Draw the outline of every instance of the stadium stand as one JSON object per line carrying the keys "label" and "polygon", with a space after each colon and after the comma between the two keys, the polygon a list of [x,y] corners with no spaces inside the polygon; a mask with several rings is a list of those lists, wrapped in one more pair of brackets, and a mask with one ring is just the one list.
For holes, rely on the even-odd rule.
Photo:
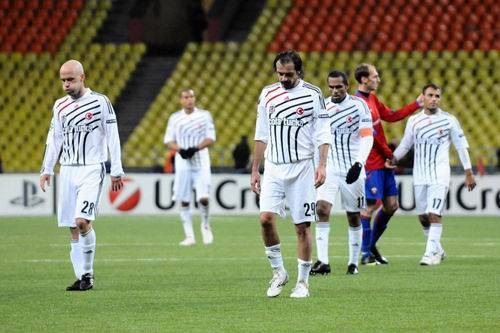
{"label": "stadium stand", "polygon": [[39,169],[43,152],[47,130],[50,122],[52,103],[63,94],[57,82],[59,66],[69,58],[81,59],[86,67],[88,85],[94,89],[105,93],[113,101],[119,95],[145,50],[144,44],[130,45],[97,44],[91,43],[99,27],[103,22],[111,5],[111,0],[70,1],[64,0],[51,1],[9,0],[0,2],[0,16],[8,19],[0,34],[9,38],[0,37],[0,100],[0,121],[4,124],[0,136],[0,144],[4,172],[33,172]]}
{"label": "stadium stand", "polygon": [[[164,164],[165,149],[162,143],[166,122],[170,114],[178,110],[178,94],[181,88],[192,87],[198,95],[198,106],[211,111],[215,121],[218,139],[211,151],[212,165],[218,167],[232,165],[231,150],[242,135],[253,136],[257,98],[261,88],[275,81],[271,63],[277,51],[290,48],[298,49],[304,58],[306,79],[326,91],[325,75],[331,68],[350,71],[352,90],[356,85],[351,72],[361,62],[373,63],[381,72],[383,82],[378,93],[383,101],[394,107],[401,106],[418,95],[422,86],[430,80],[444,87],[442,106],[459,118],[469,138],[473,163],[480,155],[486,165],[494,165],[496,147],[500,147],[500,137],[496,132],[500,125],[500,115],[497,111],[500,94],[500,34],[500,7],[492,0],[441,0],[437,2],[424,1],[384,0],[267,0],[265,6],[244,42],[205,42],[188,44],[175,68],[141,120],[123,145],[125,167],[153,168]],[[89,87],[107,94],[113,102],[120,94],[147,49],[143,44],[98,44],[93,41],[109,11],[113,1],[81,0],[0,0],[0,110],[0,119],[4,125],[0,134],[1,154],[5,172],[38,171],[53,101],[62,94],[55,81],[60,64],[69,57],[82,59],[86,66]],[[404,126],[402,122],[387,127],[388,138],[395,139],[401,138]],[[60,30],[54,28],[54,18],[68,16]]]}
{"label": "stadium stand", "polygon": [[[438,2],[372,0],[368,1],[322,0],[310,0],[285,1],[269,0],[244,44],[214,42],[188,45],[175,70],[126,144],[124,156],[126,166],[147,167],[164,164],[162,138],[168,116],[179,109],[177,92],[183,87],[193,87],[197,93],[199,106],[212,112],[216,125],[218,140],[211,151],[213,166],[227,166],[231,164],[230,150],[242,134],[252,137],[255,118],[255,108],[260,89],[275,80],[271,67],[276,51],[293,48],[300,51],[304,58],[306,79],[319,86],[327,93],[325,77],[330,69],[337,68],[351,73],[357,64],[364,62],[373,63],[381,71],[383,83],[378,93],[388,105],[399,107],[417,97],[422,86],[431,81],[444,87],[442,106],[459,118],[469,138],[473,160],[481,155],[488,164],[493,164],[495,147],[500,147],[500,137],[496,133],[500,123],[500,116],[496,109],[500,94],[499,75],[499,59],[500,39],[498,35],[499,10],[492,0],[456,1],[443,0]],[[404,121],[387,127],[387,135],[394,140],[402,137]],[[352,74],[350,83],[353,90],[356,85]],[[456,155],[451,162],[457,163]]]}

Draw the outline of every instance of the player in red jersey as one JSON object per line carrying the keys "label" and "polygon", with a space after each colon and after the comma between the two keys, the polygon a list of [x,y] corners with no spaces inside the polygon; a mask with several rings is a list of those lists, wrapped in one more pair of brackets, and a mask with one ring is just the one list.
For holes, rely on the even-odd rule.
{"label": "player in red jersey", "polygon": [[[373,126],[374,143],[365,165],[366,174],[365,192],[367,204],[367,208],[361,212],[361,220],[363,229],[362,250],[362,264],[388,264],[387,259],[382,256],[375,245],[385,230],[390,219],[398,208],[398,192],[395,180],[394,170],[385,167],[385,162],[393,156],[386,139],[381,121],[394,122],[401,120],[410,115],[422,106],[422,94],[413,102],[398,110],[393,110],[383,104],[374,93],[380,82],[380,77],[375,66],[368,64],[361,64],[355,70],[355,77],[359,85],[356,95],[366,101],[371,111]],[[382,207],[375,217],[372,231],[370,224],[372,215],[378,207],[377,201],[382,200]]]}

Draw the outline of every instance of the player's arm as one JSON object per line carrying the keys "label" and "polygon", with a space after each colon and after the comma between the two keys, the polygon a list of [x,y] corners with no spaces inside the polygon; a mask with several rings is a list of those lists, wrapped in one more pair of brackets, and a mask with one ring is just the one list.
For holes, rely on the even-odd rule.
{"label": "player's arm", "polygon": [[394,167],[397,165],[398,161],[402,159],[408,152],[412,148],[413,144],[413,121],[410,119],[407,123],[405,130],[404,135],[399,145],[394,152],[392,158],[387,161],[389,167]]}
{"label": "player's arm", "polygon": [[359,151],[358,156],[355,162],[351,167],[348,172],[346,176],[346,184],[352,184],[359,178],[362,168],[366,161],[373,145],[373,136],[372,121],[371,114],[367,105],[363,101],[359,113],[359,136],[360,140]]}
{"label": "player's arm", "polygon": [[465,184],[469,191],[471,191],[475,188],[476,184],[474,176],[472,169],[470,157],[468,150],[469,145],[462,129],[456,118],[454,118],[452,124],[450,136],[451,136],[451,140],[459,156],[459,158],[464,169],[466,178],[465,179]]}
{"label": "player's arm", "polygon": [[383,130],[381,122],[380,121],[376,124],[374,124],[373,129],[373,148],[378,150],[386,159],[391,159],[393,155],[392,151],[389,147],[386,140],[385,136],[383,134]]}
{"label": "player's arm", "polygon": [[395,122],[403,119],[407,117],[417,110],[421,108],[423,102],[422,99],[422,95],[420,95],[415,101],[407,105],[402,108],[395,110],[393,110],[386,106],[375,96],[375,100],[381,119],[388,122]]}
{"label": "player's arm", "polygon": [[251,173],[251,187],[253,192],[260,195],[260,175],[259,171],[263,156],[267,146],[268,138],[268,128],[267,113],[265,107],[263,103],[264,99],[264,89],[259,97],[259,101],[257,109],[256,122],[256,127],[254,139],[254,149]]}
{"label": "player's arm", "polygon": [[318,98],[316,101],[317,106],[314,108],[313,115],[313,132],[315,145],[318,147],[319,153],[319,162],[315,172],[315,187],[317,188],[326,182],[326,167],[328,152],[331,145],[332,139],[330,121],[330,119],[326,109],[325,102],[322,96],[318,94]]}
{"label": "player's arm", "polygon": [[215,141],[215,128],[213,120],[211,116],[207,110],[207,117],[206,121],[207,121],[205,133],[206,137],[203,139],[201,143],[193,147],[189,147],[184,153],[187,157],[187,158],[191,158],[194,154],[200,150],[210,147]]}
{"label": "player's arm", "polygon": [[50,177],[54,174],[53,170],[60,152],[62,144],[63,139],[62,130],[56,114],[53,109],[53,115],[47,137],[45,149],[44,157],[40,174],[40,179],[39,184],[42,191],[45,192],[45,182],[50,187]]}
{"label": "player's arm", "polygon": [[116,115],[110,101],[104,96],[106,104],[103,107],[103,124],[105,132],[111,163],[110,178],[111,176],[111,187],[113,191],[119,191],[123,186],[121,177],[124,175],[121,159],[121,148]]}

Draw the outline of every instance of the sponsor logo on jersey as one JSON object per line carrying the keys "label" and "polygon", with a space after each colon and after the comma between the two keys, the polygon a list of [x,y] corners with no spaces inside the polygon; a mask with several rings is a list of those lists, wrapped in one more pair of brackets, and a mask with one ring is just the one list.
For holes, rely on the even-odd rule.
{"label": "sponsor logo on jersey", "polygon": [[376,187],[372,187],[370,190],[372,194],[376,194],[378,190],[377,189]]}
{"label": "sponsor logo on jersey", "polygon": [[272,126],[282,126],[280,125],[287,126],[291,126],[300,127],[304,126],[304,122],[302,120],[298,119],[277,118],[276,118],[273,118],[269,119],[269,124]]}

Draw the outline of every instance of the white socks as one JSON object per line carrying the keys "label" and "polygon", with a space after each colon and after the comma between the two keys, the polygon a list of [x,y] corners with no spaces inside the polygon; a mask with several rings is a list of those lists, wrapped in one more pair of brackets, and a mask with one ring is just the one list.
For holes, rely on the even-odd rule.
{"label": "white socks", "polygon": [[180,215],[184,231],[186,238],[190,238],[194,239],[194,235],[192,222],[191,211],[189,206],[187,207],[182,207],[181,205],[180,210]]}
{"label": "white socks", "polygon": [[349,226],[348,234],[349,250],[349,260],[348,264],[354,264],[358,266],[359,257],[361,248],[362,234],[362,226],[354,227]]}
{"label": "white socks", "polygon": [[276,244],[276,245],[265,247],[265,252],[270,264],[273,269],[282,269],[284,270],[283,260],[280,247],[280,244]]}
{"label": "white socks", "polygon": [[308,285],[309,274],[311,269],[312,263],[312,261],[305,261],[301,259],[297,258],[298,264],[298,273],[297,282],[303,281],[304,282]]}
{"label": "white socks", "polygon": [[441,247],[440,241],[442,233],[442,223],[431,223],[429,230],[429,233],[426,246],[425,255],[430,256],[434,255],[440,251]]}
{"label": "white socks", "polygon": [[70,243],[71,247],[70,253],[70,257],[73,267],[75,275],[77,279],[81,279],[81,277],[83,274],[83,256],[82,251],[79,244],[79,240],[77,239],[72,239]]}
{"label": "white socks", "polygon": [[422,229],[424,236],[426,239],[426,241],[429,235],[429,227],[425,228],[424,226]]}
{"label": "white socks", "polygon": [[209,205],[205,206],[200,203],[198,203],[199,210],[200,212],[201,222],[202,226],[207,225],[209,225]]}
{"label": "white socks", "polygon": [[82,253],[83,272],[82,275],[88,273],[93,274],[93,265],[95,252],[96,242],[95,232],[92,227],[86,234],[80,234],[79,241],[79,245],[81,249]]}
{"label": "white socks", "polygon": [[325,264],[329,264],[328,251],[329,240],[330,226],[330,222],[316,222],[316,242],[317,256],[318,260]]}

